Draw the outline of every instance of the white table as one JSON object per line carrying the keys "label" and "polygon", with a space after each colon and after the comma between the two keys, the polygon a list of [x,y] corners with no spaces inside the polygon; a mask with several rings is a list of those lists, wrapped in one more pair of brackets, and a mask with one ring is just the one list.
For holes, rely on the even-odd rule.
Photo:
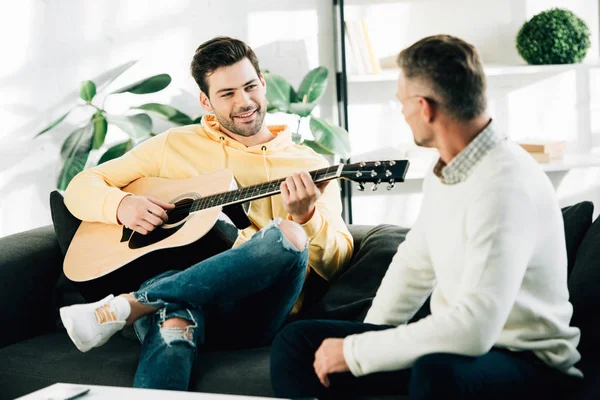
{"label": "white table", "polygon": [[81,387],[90,388],[89,392],[82,396],[76,398],[76,400],[96,400],[100,399],[121,400],[141,399],[144,400],[161,400],[165,399],[182,400],[274,400],[273,398],[217,394],[159,390],[142,389],[118,387],[89,385],[80,385],[61,383],[57,383],[50,386],[19,398],[21,400],[47,400],[55,390],[67,387]]}

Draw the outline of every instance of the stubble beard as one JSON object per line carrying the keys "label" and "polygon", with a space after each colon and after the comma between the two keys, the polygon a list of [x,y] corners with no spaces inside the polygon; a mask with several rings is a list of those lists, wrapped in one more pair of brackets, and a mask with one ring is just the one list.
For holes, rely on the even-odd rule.
{"label": "stubble beard", "polygon": [[[250,137],[256,135],[261,130],[266,113],[266,112],[261,106],[257,105],[256,112],[256,116],[254,120],[251,124],[240,123],[236,123],[234,116],[228,116],[226,117],[215,112],[216,117],[221,126],[233,133],[245,137]],[[235,111],[237,113],[253,110],[253,107],[250,107],[246,110]]]}

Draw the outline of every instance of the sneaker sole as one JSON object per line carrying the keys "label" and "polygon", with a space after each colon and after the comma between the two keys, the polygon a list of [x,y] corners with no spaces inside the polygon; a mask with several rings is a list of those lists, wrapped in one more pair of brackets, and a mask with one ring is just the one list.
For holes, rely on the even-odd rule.
{"label": "sneaker sole", "polygon": [[[91,346],[89,342],[84,342],[80,341],[74,333],[73,328],[73,321],[71,317],[69,312],[68,307],[60,308],[60,315],[63,325],[65,328],[70,339],[81,352],[86,352],[95,346],[92,344]],[[94,342],[98,339],[96,336]]]}

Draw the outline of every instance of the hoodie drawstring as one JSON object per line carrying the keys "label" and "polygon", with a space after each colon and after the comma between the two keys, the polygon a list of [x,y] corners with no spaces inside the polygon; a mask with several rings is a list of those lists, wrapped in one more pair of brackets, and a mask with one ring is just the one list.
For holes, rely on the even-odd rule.
{"label": "hoodie drawstring", "polygon": [[268,181],[270,181],[270,178],[267,163],[266,153],[267,147],[263,145],[261,148],[261,150],[263,157],[263,163]]}
{"label": "hoodie drawstring", "polygon": [[[266,153],[267,148],[264,144],[261,148],[261,150],[263,157],[263,163],[265,170],[267,178],[267,181],[271,181],[269,173],[269,169],[267,164],[267,160]],[[279,216],[275,215],[275,212],[276,214],[275,207],[273,201],[273,196],[269,196],[269,198],[271,206],[272,217],[273,219],[277,217]]]}
{"label": "hoodie drawstring", "polygon": [[221,146],[224,156],[224,163],[223,168],[227,168],[228,155],[226,150],[225,147],[225,138],[222,136],[219,137],[219,138]]}

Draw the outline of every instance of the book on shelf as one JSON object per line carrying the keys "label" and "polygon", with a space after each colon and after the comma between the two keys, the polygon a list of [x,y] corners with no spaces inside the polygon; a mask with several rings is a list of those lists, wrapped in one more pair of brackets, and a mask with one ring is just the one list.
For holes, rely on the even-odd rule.
{"label": "book on shelf", "polygon": [[360,19],[358,20],[346,20],[344,23],[346,35],[347,60],[351,66],[352,73],[360,75],[369,74],[378,74],[381,70],[379,60],[374,52],[366,20]]}
{"label": "book on shelf", "polygon": [[537,139],[533,140],[528,140],[518,141],[519,145],[527,151],[530,152],[542,153],[552,155],[562,154],[566,150],[568,143],[567,141],[557,140],[552,140]]}
{"label": "book on shelf", "polygon": [[524,140],[518,142],[521,147],[534,157],[539,163],[547,163],[555,161],[562,160],[568,144],[568,141],[558,140],[534,139]]}

